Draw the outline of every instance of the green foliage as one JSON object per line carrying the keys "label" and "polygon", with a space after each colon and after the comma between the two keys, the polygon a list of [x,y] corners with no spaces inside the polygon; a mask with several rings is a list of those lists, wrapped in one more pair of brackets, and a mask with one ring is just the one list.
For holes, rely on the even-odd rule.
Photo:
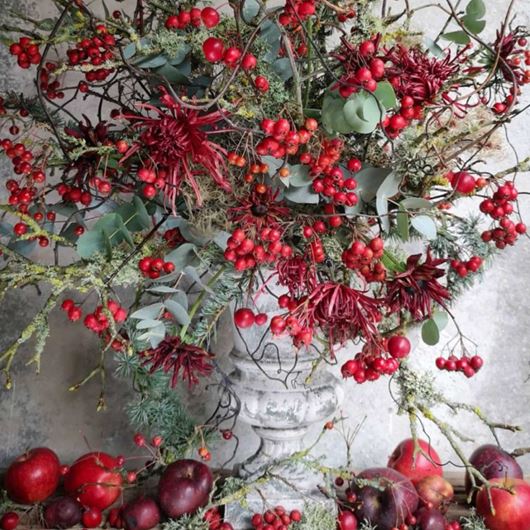
{"label": "green foliage", "polygon": [[486,526],[483,519],[479,516],[474,513],[470,515],[461,518],[460,522],[462,530],[487,530]]}
{"label": "green foliage", "polygon": [[447,313],[440,311],[435,311],[430,319],[424,322],[421,332],[423,341],[427,344],[432,346],[436,345],[439,341],[440,337],[440,333],[447,325],[448,321],[448,317]]}
{"label": "green foliage", "polygon": [[187,514],[182,516],[177,519],[172,519],[165,522],[160,525],[161,530],[209,530],[209,524],[203,520],[203,512],[201,511],[197,513],[192,515]]}

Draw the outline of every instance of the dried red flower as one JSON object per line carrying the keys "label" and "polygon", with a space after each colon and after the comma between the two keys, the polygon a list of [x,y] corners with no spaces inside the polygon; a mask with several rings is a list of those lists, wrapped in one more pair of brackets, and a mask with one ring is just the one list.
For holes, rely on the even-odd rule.
{"label": "dried red flower", "polygon": [[306,260],[298,255],[294,257],[279,260],[276,265],[276,269],[278,276],[278,283],[288,288],[291,297],[299,298],[302,295],[312,291],[316,287],[317,281],[314,264],[308,264]]}
{"label": "dried red flower", "polygon": [[134,123],[133,127],[141,131],[139,138],[124,155],[123,161],[140,151],[146,150],[148,157],[155,166],[159,177],[163,175],[165,182],[164,193],[174,211],[176,198],[180,193],[184,181],[194,190],[198,206],[202,205],[201,187],[196,176],[205,174],[212,178],[219,187],[228,192],[232,191],[231,185],[226,176],[227,170],[225,159],[227,153],[224,148],[209,139],[212,134],[220,133],[216,126],[223,120],[223,112],[215,111],[208,114],[201,114],[197,111],[183,107],[176,102],[166,93],[160,98],[165,111],[150,104],[142,104],[137,106],[152,112],[155,116],[127,114],[122,116]]}
{"label": "dried red flower", "polygon": [[182,380],[187,380],[190,387],[199,382],[199,376],[209,376],[213,370],[213,366],[209,361],[213,356],[202,348],[185,343],[178,336],[166,336],[164,340],[156,347],[144,351],[139,354],[143,359],[143,365],[149,367],[150,374],[160,369],[167,373],[172,372],[171,382],[171,386],[175,387],[178,381],[179,374],[181,373]]}
{"label": "dried red flower", "polygon": [[342,344],[348,340],[354,340],[362,337],[368,342],[376,343],[380,340],[377,325],[381,318],[380,309],[383,303],[381,300],[370,297],[361,292],[341,283],[325,282],[318,284],[294,313],[302,327],[313,328],[316,324],[327,335],[331,351],[335,344]]}
{"label": "dried red flower", "polygon": [[395,275],[393,279],[387,283],[387,302],[391,312],[396,313],[404,310],[408,311],[415,320],[421,320],[432,314],[432,303],[435,302],[442,306],[450,299],[450,292],[437,280],[445,275],[445,271],[437,266],[446,263],[446,259],[432,259],[431,252],[427,251],[426,260],[420,264],[421,254],[410,256],[407,260],[407,270],[402,273]]}
{"label": "dried red flower", "polygon": [[458,70],[458,62],[448,54],[442,59],[431,57],[423,50],[416,48],[407,48],[401,45],[397,45],[386,52],[385,61],[392,63],[386,66],[385,72],[399,97],[410,96],[419,104],[432,102],[445,84]]}

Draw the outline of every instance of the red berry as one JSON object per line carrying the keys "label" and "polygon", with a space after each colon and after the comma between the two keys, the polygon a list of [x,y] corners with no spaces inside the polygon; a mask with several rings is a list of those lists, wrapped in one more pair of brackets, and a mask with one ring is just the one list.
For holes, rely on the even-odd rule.
{"label": "red berry", "polygon": [[258,326],[262,326],[263,325],[267,322],[268,319],[268,315],[265,313],[260,313],[255,316],[255,322]]}
{"label": "red berry", "polygon": [[407,357],[409,355],[411,348],[410,342],[405,336],[395,335],[388,340],[388,345],[387,345],[389,353],[393,358],[399,359]]}
{"label": "red berry", "polygon": [[224,52],[224,46],[223,42],[219,39],[214,37],[210,37],[204,41],[202,46],[203,52],[207,61],[212,63],[216,63],[222,60]]}
{"label": "red berry", "polygon": [[365,41],[360,44],[359,48],[359,52],[361,56],[366,57],[373,55],[375,52],[375,46],[373,42],[371,41]]}
{"label": "red berry", "polygon": [[25,222],[19,222],[14,225],[13,230],[16,235],[19,236],[23,235],[27,233],[28,227]]}
{"label": "red berry", "polygon": [[464,194],[468,194],[474,191],[476,182],[473,176],[466,172],[459,172],[454,174],[451,184],[454,189],[460,193]]}
{"label": "red berry", "polygon": [[146,440],[145,442],[145,437],[140,433],[136,433],[133,439],[136,446],[141,447],[145,446]]}
{"label": "red berry", "polygon": [[202,21],[206,27],[210,29],[214,27],[218,24],[220,20],[220,16],[218,12],[215,8],[210,7],[206,7],[201,10],[201,17]]}
{"label": "red berry", "polygon": [[68,310],[68,319],[71,321],[77,321],[81,318],[82,314],[81,308],[74,306]]}
{"label": "red berry", "polygon": [[257,61],[256,57],[252,54],[248,53],[243,56],[243,58],[241,64],[242,69],[246,71],[254,69],[257,65]]}
{"label": "red berry", "polygon": [[254,81],[254,84],[257,89],[261,92],[267,92],[269,89],[269,85],[270,87],[268,80],[263,76],[257,76]]}
{"label": "red berry", "polygon": [[237,327],[242,328],[247,328],[251,326],[255,323],[255,316],[252,310],[248,308],[239,308],[234,314],[234,322]]}

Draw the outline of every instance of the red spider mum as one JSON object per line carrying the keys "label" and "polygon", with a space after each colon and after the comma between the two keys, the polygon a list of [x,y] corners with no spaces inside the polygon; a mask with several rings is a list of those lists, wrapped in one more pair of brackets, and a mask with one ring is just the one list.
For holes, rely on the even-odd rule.
{"label": "red spider mum", "polygon": [[255,227],[258,231],[266,227],[271,228],[276,226],[280,221],[288,216],[290,211],[283,201],[278,201],[279,190],[273,190],[267,186],[267,190],[263,193],[258,193],[255,189],[249,194],[239,199],[238,206],[229,209],[228,214],[230,219],[235,223],[245,229],[251,226]]}
{"label": "red spider mum", "polygon": [[222,111],[217,111],[202,115],[197,111],[183,107],[174,101],[168,94],[164,94],[161,99],[166,111],[149,104],[143,104],[138,106],[154,113],[154,116],[134,115],[123,115],[134,123],[133,127],[141,131],[139,139],[125,154],[123,160],[142,150],[146,150],[149,158],[155,165],[160,177],[164,175],[165,185],[164,192],[173,209],[183,182],[191,186],[195,193],[198,206],[202,205],[201,189],[195,177],[203,172],[209,175],[217,185],[227,192],[231,192],[231,185],[225,175],[227,170],[225,159],[227,151],[218,144],[209,140],[209,136],[220,131],[215,127],[223,118]]}
{"label": "red spider mum", "polygon": [[518,46],[518,37],[512,33],[503,36],[501,32],[497,31],[496,40],[493,46],[494,52],[491,57],[491,66],[493,66],[498,55],[503,60],[498,61],[498,67],[507,81],[512,83],[515,81],[519,84],[523,84],[527,82],[525,72],[524,63],[517,64],[511,59],[521,52]]}
{"label": "red spider mum", "polygon": [[317,285],[302,304],[295,310],[294,314],[298,319],[301,326],[312,328],[317,324],[327,336],[330,346],[359,338],[361,336],[368,342],[378,342],[379,335],[377,325],[381,318],[380,308],[383,301],[368,296],[363,293],[344,284],[331,282],[325,282]]}
{"label": "red spider mum", "polygon": [[167,336],[157,347],[140,352],[140,356],[144,358],[143,365],[148,366],[151,374],[161,368],[166,373],[172,372],[171,382],[171,386],[175,387],[178,381],[179,374],[182,373],[182,380],[188,380],[189,387],[199,382],[198,376],[207,376],[211,374],[213,367],[209,361],[212,357],[212,355],[200,347],[184,343],[179,337],[173,336]]}
{"label": "red spider mum", "polygon": [[283,286],[287,287],[291,296],[298,298],[302,295],[313,290],[317,282],[314,266],[309,264],[302,257],[297,256],[279,260],[276,265],[276,269],[278,276],[278,283]]}
{"label": "red spider mum", "polygon": [[450,297],[450,292],[437,280],[445,275],[445,271],[437,267],[446,262],[446,259],[433,259],[428,250],[425,261],[420,264],[421,254],[410,256],[407,261],[407,270],[395,276],[393,280],[387,282],[387,301],[392,313],[407,309],[415,320],[421,320],[432,314],[432,303],[435,302],[442,306]]}
{"label": "red spider mum", "polygon": [[413,98],[416,103],[429,103],[433,101],[448,79],[458,71],[458,62],[448,54],[442,59],[428,56],[426,52],[418,48],[409,48],[399,45],[390,49],[385,56],[386,61],[390,62],[385,71],[396,92],[400,97],[409,96]]}

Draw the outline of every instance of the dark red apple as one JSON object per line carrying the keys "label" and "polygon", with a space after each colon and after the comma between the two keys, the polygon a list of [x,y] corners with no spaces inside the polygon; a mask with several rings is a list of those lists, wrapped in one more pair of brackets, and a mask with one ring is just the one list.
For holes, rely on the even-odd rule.
{"label": "dark red apple", "polygon": [[423,477],[416,485],[416,489],[421,502],[426,505],[430,505],[436,509],[445,504],[450,502],[454,495],[454,491],[452,485],[446,480],[444,478],[437,475]]}
{"label": "dark red apple", "polygon": [[4,482],[7,493],[10,499],[21,504],[31,504],[43,501],[55,492],[59,483],[60,475],[60,463],[56,454],[51,450],[47,448],[36,448],[28,451],[17,458],[12,462],[7,471]]}
{"label": "dark red apple", "polygon": [[[472,465],[483,474],[486,479],[501,478],[499,479],[510,478],[523,478],[523,472],[519,464],[514,458],[501,448],[495,445],[487,444],[479,447],[473,452],[469,460]],[[465,485],[467,494],[471,490],[472,485],[468,471],[466,473]]]}
{"label": "dark red apple", "polygon": [[337,530],[357,530],[358,526],[358,521],[356,517],[350,510],[345,510],[340,512],[337,521]]}
{"label": "dark red apple", "polygon": [[428,442],[418,439],[418,444],[422,451],[415,452],[416,447],[413,439],[406,439],[397,446],[390,457],[388,464],[389,467],[398,471],[410,479],[415,484],[425,477],[434,475],[443,476],[443,470],[440,458],[436,451],[432,448]]}
{"label": "dark red apple", "polygon": [[443,514],[438,510],[434,508],[426,508],[422,508],[415,514],[419,530],[446,530],[447,521]]}
{"label": "dark red apple", "polygon": [[54,499],[44,508],[43,517],[47,528],[70,528],[80,523],[82,517],[83,509],[82,505],[76,500],[70,497],[61,497]]}
{"label": "dark red apple", "polygon": [[185,514],[189,514],[193,513],[208,502],[209,497],[213,484],[213,477],[209,467],[202,463],[194,460],[179,460],[169,465],[163,473],[159,483],[158,494],[158,500],[161,508],[166,515],[172,518],[176,518]]}
{"label": "dark red apple", "polygon": [[89,508],[106,509],[114,503],[120,494],[121,490],[122,480],[117,459],[103,452],[92,452],[84,455],[74,462],[66,474],[64,480],[64,488],[67,493],[81,502],[81,504]]}
{"label": "dark red apple", "polygon": [[356,515],[359,520],[365,520],[377,526],[379,530],[390,530],[405,523],[407,517],[413,515],[418,506],[418,496],[413,484],[409,479],[397,471],[389,468],[373,468],[364,471],[358,475],[356,479],[366,479],[375,482],[375,485],[357,485],[353,488],[360,504],[356,511]]}
{"label": "dark red apple", "polygon": [[126,529],[129,530],[149,530],[159,524],[160,520],[160,510],[155,500],[149,497],[138,497],[130,502],[123,508],[122,515],[122,519]]}
{"label": "dark red apple", "polygon": [[[477,513],[484,518],[485,525],[490,530],[530,530],[530,484],[521,479],[515,478],[509,478],[505,479],[497,478],[492,478],[489,483],[501,486],[492,488],[490,490],[492,505],[490,505],[487,489],[484,487],[477,493],[476,503]],[[507,491],[501,487],[510,489],[512,491]],[[492,512],[492,507],[494,510],[494,515]]]}

